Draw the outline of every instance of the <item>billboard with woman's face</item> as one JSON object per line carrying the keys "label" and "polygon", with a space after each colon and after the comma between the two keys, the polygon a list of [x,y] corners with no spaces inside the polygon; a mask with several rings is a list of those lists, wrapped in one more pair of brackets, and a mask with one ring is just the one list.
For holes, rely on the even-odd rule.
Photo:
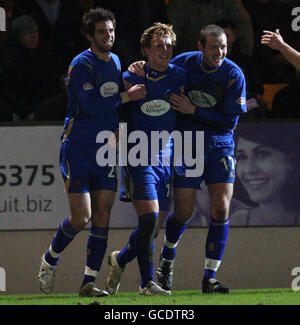
{"label": "billboard with woman's face", "polygon": [[[239,125],[235,131],[236,178],[230,212],[230,226],[283,226],[300,225],[300,122],[263,122],[247,123],[239,123]],[[207,226],[209,222],[209,198],[206,186],[202,183],[202,190],[198,191],[196,205],[190,226]]]}
{"label": "billboard with woman's face", "polygon": [[256,226],[263,225],[267,226],[286,225],[293,225],[300,224],[300,206],[299,193],[300,171],[300,144],[299,140],[300,132],[300,124],[284,122],[278,123],[241,123],[235,133],[236,145],[236,181],[234,198],[246,204],[248,208],[237,211],[232,214],[232,225],[251,225]]}

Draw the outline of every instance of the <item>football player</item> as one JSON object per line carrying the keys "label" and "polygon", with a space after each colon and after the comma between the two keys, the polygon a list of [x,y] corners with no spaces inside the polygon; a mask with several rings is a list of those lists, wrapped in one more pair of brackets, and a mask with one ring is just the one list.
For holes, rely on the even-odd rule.
{"label": "football player", "polygon": [[214,278],[221,262],[229,231],[229,208],[233,193],[233,185],[235,178],[235,164],[233,131],[237,125],[240,114],[246,112],[246,87],[245,78],[240,68],[226,57],[227,49],[226,35],[223,29],[215,25],[208,25],[201,30],[198,46],[199,51],[187,52],[176,56],[171,62],[185,68],[188,73],[188,81],[185,94],[171,94],[170,99],[173,108],[181,113],[177,125],[181,131],[191,130],[194,135],[197,130],[204,130],[204,173],[199,177],[187,177],[186,172],[190,167],[184,165],[175,167],[174,178],[174,213],[168,217],[166,224],[165,241],[157,271],[158,281],[164,289],[169,290],[172,285],[174,261],[176,254],[176,247],[193,213],[195,201],[196,191],[201,188],[202,180],[206,183],[208,188],[210,204],[210,223],[207,236],[205,250],[205,267],[202,285],[202,293],[229,293],[230,289]]}
{"label": "football player", "polygon": [[[141,278],[140,293],[146,295],[168,295],[171,291],[162,289],[154,280],[154,237],[158,219],[163,220],[169,205],[169,197],[171,182],[172,143],[170,135],[163,141],[158,149],[157,154],[153,154],[152,135],[156,132],[167,131],[169,135],[175,129],[176,111],[172,109],[169,99],[169,93],[180,94],[186,81],[186,74],[184,69],[169,63],[172,57],[173,49],[176,40],[176,36],[171,26],[159,22],[144,31],[141,37],[141,48],[148,61],[143,68],[144,76],[139,76],[128,71],[124,72],[123,77],[126,89],[137,84],[145,84],[147,94],[145,98],[133,103],[126,113],[127,129],[128,134],[139,130],[146,134],[147,143],[141,143],[147,149],[148,157],[144,165],[140,164],[136,166],[128,157],[128,166],[122,168],[122,183],[121,193],[125,199],[129,199],[133,202],[138,218],[138,226],[131,235],[128,243],[122,251],[113,251],[109,257],[110,271],[107,281],[107,291],[111,294],[115,294],[119,287],[121,276],[127,263],[137,257]],[[133,144],[128,143],[128,151],[132,148]]]}
{"label": "football player", "polygon": [[83,16],[82,24],[83,32],[90,43],[90,48],[76,56],[71,62],[66,80],[69,100],[64,125],[60,155],[60,165],[70,206],[71,216],[62,221],[48,250],[42,256],[40,269],[38,277],[40,287],[43,292],[49,293],[53,290],[54,278],[60,255],[72,241],[77,233],[81,231],[92,218],[92,223],[87,245],[87,257],[83,280],[79,292],[79,296],[104,296],[108,294],[105,290],[101,290],[95,286],[95,279],[100,269],[107,245],[109,220],[117,186],[115,166],[99,166],[96,161],[96,152],[102,144],[96,142],[96,138],[100,131],[110,131],[114,133],[118,127],[119,120],[118,107],[126,102],[143,98],[146,93],[144,85],[136,85],[121,92],[122,85],[120,84],[121,66],[118,56],[111,51],[115,38],[115,17],[111,11],[100,8],[92,9]]}

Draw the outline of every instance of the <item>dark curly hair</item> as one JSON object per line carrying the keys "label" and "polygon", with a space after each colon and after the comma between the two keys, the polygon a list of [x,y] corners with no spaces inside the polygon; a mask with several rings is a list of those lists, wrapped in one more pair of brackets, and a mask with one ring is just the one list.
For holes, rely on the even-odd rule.
{"label": "dark curly hair", "polygon": [[89,35],[93,36],[95,31],[95,25],[97,22],[106,21],[111,21],[115,29],[116,25],[116,21],[115,16],[110,10],[102,8],[96,7],[98,8],[93,8],[91,9],[83,15],[81,29],[83,35],[89,34]]}

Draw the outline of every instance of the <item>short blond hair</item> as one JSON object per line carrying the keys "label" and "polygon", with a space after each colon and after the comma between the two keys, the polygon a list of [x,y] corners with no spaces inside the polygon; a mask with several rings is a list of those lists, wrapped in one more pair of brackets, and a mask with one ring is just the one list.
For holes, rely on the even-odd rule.
{"label": "short blond hair", "polygon": [[143,50],[145,47],[150,48],[151,46],[151,41],[154,37],[161,38],[165,36],[166,35],[170,37],[172,41],[172,45],[175,46],[176,44],[176,35],[174,31],[173,30],[173,26],[171,25],[166,24],[158,22],[153,25],[145,30],[142,35],[140,39],[141,50],[144,55],[144,50]]}

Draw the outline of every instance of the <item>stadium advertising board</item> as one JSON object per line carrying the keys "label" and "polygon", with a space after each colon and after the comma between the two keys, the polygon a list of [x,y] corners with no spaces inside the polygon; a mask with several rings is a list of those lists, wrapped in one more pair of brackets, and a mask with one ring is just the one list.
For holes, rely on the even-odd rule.
{"label": "stadium advertising board", "polygon": [[[300,123],[263,123],[240,123],[235,133],[236,141],[236,155],[237,159],[235,192],[231,207],[231,226],[275,226],[300,225],[298,190],[296,190],[300,179],[300,147],[298,139],[300,132]],[[0,230],[56,229],[61,221],[69,215],[70,211],[59,168],[59,161],[60,137],[62,130],[62,126],[26,126],[22,127],[0,127],[0,144],[1,148],[0,165]],[[137,218],[132,204],[120,201],[118,191],[112,211],[110,228],[132,228],[137,226]],[[202,190],[197,192],[197,200],[193,217],[190,226],[207,226],[209,221],[209,205],[207,189],[204,184]],[[172,212],[172,198],[169,211]],[[117,170],[120,176],[119,167]]]}

